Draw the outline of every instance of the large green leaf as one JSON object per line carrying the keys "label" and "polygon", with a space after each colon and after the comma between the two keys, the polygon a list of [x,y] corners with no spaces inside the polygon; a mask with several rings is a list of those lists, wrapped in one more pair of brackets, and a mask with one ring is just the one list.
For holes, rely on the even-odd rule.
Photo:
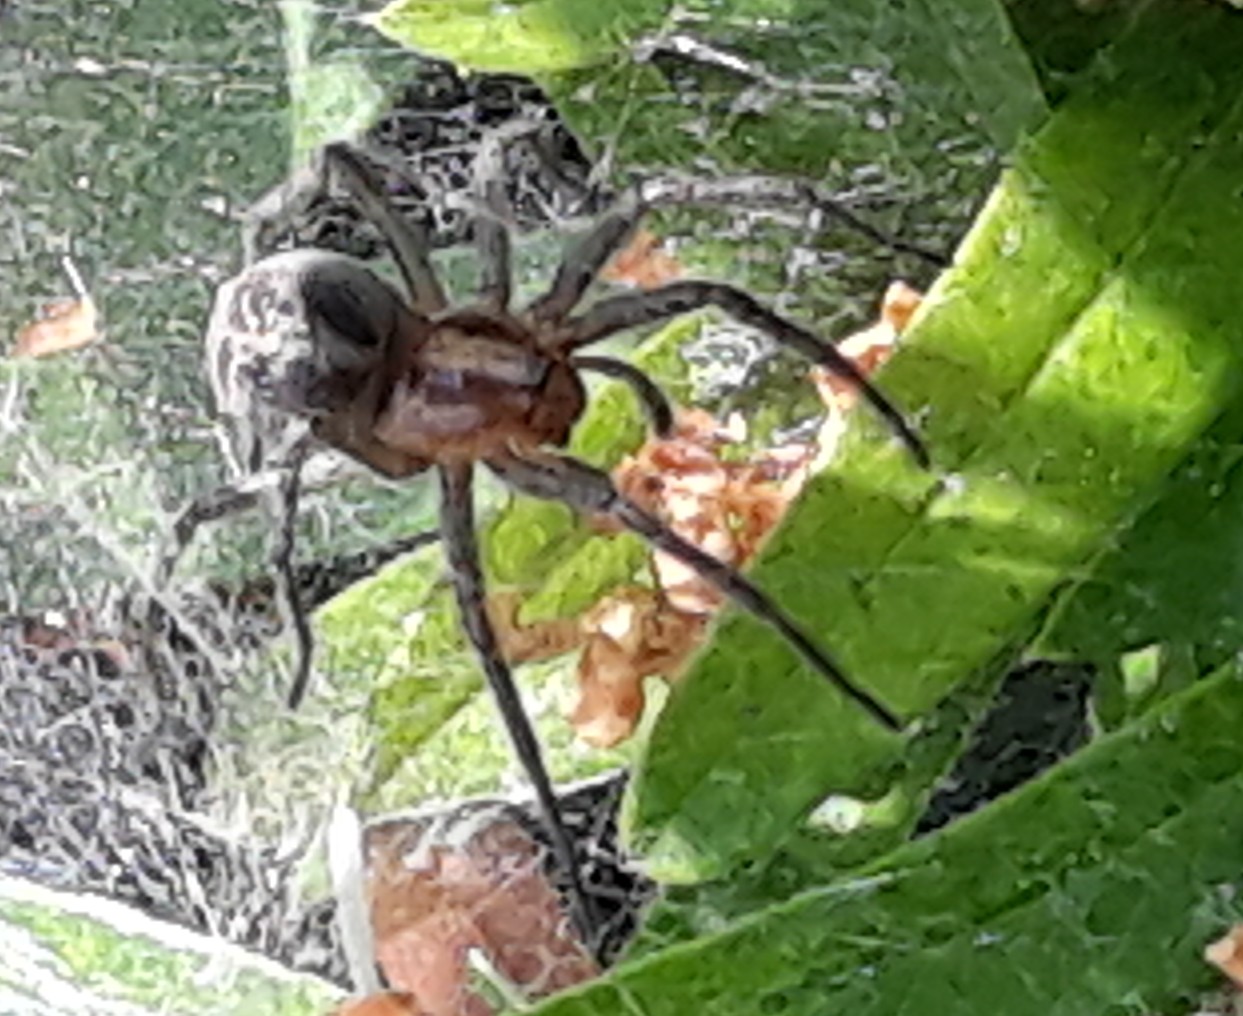
{"label": "large green leaf", "polygon": [[1041,655],[1093,661],[1103,674],[1097,709],[1106,722],[1118,723],[1243,648],[1243,474],[1240,470],[1240,444],[1243,440],[1243,401],[1237,398],[1164,486],[1160,499],[1102,553],[1090,572],[1061,600],[1035,645]]}
{"label": "large green leaf", "polygon": [[[679,32],[723,48],[718,51],[734,62],[719,65],[736,74],[749,57],[761,59],[769,75],[798,72],[819,59],[819,70],[861,70],[866,63],[897,69],[899,83],[919,89],[949,85],[955,94],[943,94],[931,105],[940,119],[967,97],[997,142],[1005,144],[1039,115],[1042,103],[1032,86],[1032,71],[1014,42],[1001,5],[993,0],[960,0],[934,8],[920,0],[905,0],[882,7],[854,0],[820,8],[777,0],[734,0],[727,10],[703,0],[676,5],[665,0],[626,0],[605,4],[589,0],[523,0],[506,6],[478,0],[394,0],[371,20],[378,29],[405,45],[473,69],[516,72],[543,77],[613,63],[612,76],[627,77],[638,47]],[[803,131],[820,133],[817,122],[841,117],[851,99],[866,98],[864,86],[851,95],[842,80],[838,94],[847,101],[832,103],[830,82],[790,78],[785,82],[804,107]],[[735,144],[752,142],[751,129],[774,129],[771,116],[748,117],[736,110],[733,118],[741,133]],[[667,107],[657,123],[638,127],[637,136],[650,137],[649,128],[674,137],[684,116]],[[619,111],[593,88],[589,102],[603,116]],[[873,133],[903,132],[914,125],[899,118]],[[626,109],[626,120],[641,110]]]}
{"label": "large green leaf", "polygon": [[1243,441],[1243,401],[1236,400],[1167,483],[1160,499],[1113,545],[1062,605],[1042,643],[1046,651],[1101,661],[1155,642],[1180,642],[1204,648],[1210,655],[1225,656],[1243,646],[1243,481],[1240,446]]}
{"label": "large green leaf", "polygon": [[523,0],[503,7],[486,0],[396,0],[372,18],[374,26],[403,44],[472,69],[532,74],[560,71],[604,61],[637,34],[658,28],[670,10],[668,0],[631,0],[619,3],[598,3],[593,0]]}
{"label": "large green leaf", "polygon": [[1179,994],[1213,983],[1202,949],[1242,916],[1243,862],[1243,680],[1234,666],[1171,701],[1138,724],[1096,743],[1048,775],[941,833],[902,848],[861,873],[795,897],[714,934],[619,969],[603,981],[539,1006],[540,1016],[710,1012],[714,1015],[945,1012],[960,1014],[1095,1014],[1114,1011],[1169,1011]]}
{"label": "large green leaf", "polygon": [[1074,80],[1098,52],[1126,28],[1143,9],[1146,3],[1117,2],[1113,0],[1097,3],[1082,3],[1075,0],[1006,0],[1007,13],[1051,102],[1056,103],[1065,98],[1073,89]]}
{"label": "large green leaf", "polygon": [[[1114,532],[1143,508],[1238,388],[1243,335],[1229,296],[1243,238],[1243,210],[1235,199],[1243,156],[1242,17],[1223,9],[1158,5],[1100,61],[1094,83],[1076,94],[1015,161],[947,274],[939,282],[882,381],[903,405],[921,408],[939,474],[921,475],[896,452],[881,454],[860,426],[844,455],[808,491],[755,569],[755,576],[810,627],[818,620],[851,674],[909,718],[921,715],[1024,638],[1061,584],[1080,573]],[[788,648],[748,618],[731,616],[668,704],[635,781],[627,808],[632,840],[664,878],[708,877],[773,846],[826,792],[878,793],[904,749],[904,740],[880,730],[800,665]]]}

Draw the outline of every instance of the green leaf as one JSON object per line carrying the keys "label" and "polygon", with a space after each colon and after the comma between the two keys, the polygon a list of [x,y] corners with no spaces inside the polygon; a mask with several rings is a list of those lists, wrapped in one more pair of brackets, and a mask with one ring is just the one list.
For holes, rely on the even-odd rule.
{"label": "green leaf", "polygon": [[630,534],[622,534],[614,538],[589,540],[579,551],[551,572],[543,587],[522,604],[518,618],[520,624],[530,624],[546,619],[573,617],[582,614],[615,588],[632,581],[641,572],[649,557],[649,549],[640,539]]}
{"label": "green leaf", "polygon": [[[684,32],[696,39],[717,35],[729,54],[770,59],[777,65],[840,69],[856,62],[899,68],[905,85],[949,84],[958,95],[943,95],[932,106],[945,114],[964,97],[983,117],[996,142],[1006,145],[1044,111],[1028,65],[1016,46],[1001,5],[992,0],[963,0],[934,6],[920,0],[904,0],[880,10],[862,0],[848,0],[823,8],[792,9],[784,0],[734,0],[727,14],[704,0],[675,6],[666,0],[622,0],[610,4],[589,0],[525,0],[503,5],[484,0],[395,0],[370,20],[377,29],[405,46],[477,70],[523,73],[541,77],[613,63],[612,76],[629,77],[620,67],[631,62],[636,45],[660,33]],[[798,95],[805,107],[802,127],[820,134],[815,122],[829,109],[850,104],[816,95],[813,84],[811,93]],[[776,131],[771,109],[759,118],[737,117],[745,145],[751,129]],[[655,129],[673,133],[681,117],[666,105]],[[605,115],[618,107],[594,90],[588,102]],[[661,93],[669,87],[658,74],[648,80]],[[885,128],[902,128],[902,120]],[[788,50],[795,39],[798,52]]]}
{"label": "green leaf", "polygon": [[1092,1015],[1126,1006],[1135,1011],[1170,1011],[1179,990],[1211,985],[1217,979],[1202,959],[1203,948],[1243,916],[1239,893],[1243,883],[1243,742],[1236,736],[1243,721],[1243,681],[1234,666],[1177,697],[1136,725],[1098,742],[1023,789],[930,837],[904,847],[856,875],[797,896],[706,937],[618,969],[604,981],[537,1006],[539,1016],[711,1012],[715,1015],[934,1012]]}
{"label": "green leaf", "polygon": [[1147,0],[1131,3],[1103,2],[1083,3],[1078,0],[1007,0],[1006,8],[1015,30],[1021,39],[1051,103],[1058,103],[1069,94],[1076,79],[1099,51],[1124,31],[1147,6]]}
{"label": "green leaf", "polygon": [[215,1016],[252,1012],[283,1016],[312,1016],[326,1011],[340,996],[340,990],[308,975],[294,975],[276,964],[224,942],[161,923],[120,904],[95,897],[77,897],[48,890],[22,880],[0,877],[0,943],[6,960],[0,966],[0,1012],[70,1016],[91,1013],[151,1014],[181,1012]]}
{"label": "green leaf", "polygon": [[1208,657],[1222,658],[1243,646],[1243,469],[1243,400],[1237,399],[1164,486],[1160,498],[1102,557],[1094,569],[1065,600],[1042,639],[1041,648],[1046,654],[1075,656],[1106,663],[1116,655],[1156,643],[1175,643],[1196,647]]}
{"label": "green leaf", "polygon": [[[675,6],[659,0],[634,0],[605,4],[558,0],[499,5],[463,0],[397,0],[377,19],[381,29],[413,48],[483,70],[518,70],[538,76],[577,135],[627,175],[708,166],[713,171],[796,173],[877,206],[872,221],[904,239],[945,250],[944,238],[964,228],[993,173],[995,156],[1041,122],[1047,111],[1036,77],[997,0],[956,0],[948,5],[905,0],[880,6],[861,0],[791,6],[783,0],[734,0],[726,9],[705,0]],[[892,274],[918,278],[921,266],[915,260],[869,273],[864,266],[876,262],[876,248],[830,221],[821,240],[858,256],[834,272],[807,272],[796,298],[812,317],[861,324]],[[740,284],[788,285],[788,264],[777,245],[789,246],[789,236],[771,236],[761,226],[746,241],[699,228],[695,245],[715,249],[715,258],[696,250],[696,266]],[[665,64],[644,55],[653,44],[671,54],[685,44],[702,50]]]}
{"label": "green leaf", "polygon": [[598,63],[627,44],[636,34],[658,28],[670,7],[668,0],[629,0],[617,3],[599,3],[592,0],[525,0],[503,5],[485,0],[396,0],[370,19],[375,28],[404,45],[472,69],[535,75]]}
{"label": "green leaf", "polygon": [[[1243,237],[1243,209],[1220,196],[1236,192],[1243,156],[1242,19],[1222,9],[1159,6],[1102,59],[1092,85],[1079,91],[1015,160],[947,275],[941,278],[881,381],[899,403],[922,414],[939,475],[921,475],[895,451],[881,451],[866,420],[833,468],[813,483],[755,569],[755,578],[812,630],[821,629],[850,674],[908,717],[919,716],[1023,642],[1060,585],[1084,569],[1116,530],[1136,516],[1237,390],[1243,339],[1231,295]],[[904,740],[881,731],[801,666],[787,647],[750,619],[731,615],[670,701],[631,789],[626,815],[633,843],[662,878],[682,881],[719,875],[741,860],[771,850],[826,793],[880,794],[900,761]]]}

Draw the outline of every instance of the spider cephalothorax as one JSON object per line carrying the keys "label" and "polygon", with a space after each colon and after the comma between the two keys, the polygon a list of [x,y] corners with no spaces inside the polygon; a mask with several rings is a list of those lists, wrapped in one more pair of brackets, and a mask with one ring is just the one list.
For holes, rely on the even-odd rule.
{"label": "spider cephalothorax", "polygon": [[563,445],[586,404],[585,390],[569,358],[540,349],[534,333],[509,315],[464,311],[437,319],[422,343],[410,349],[408,362],[401,365],[386,405],[375,424],[374,433],[381,442],[423,461],[484,461],[506,454],[511,447],[534,449],[544,445]]}
{"label": "spider cephalothorax", "polygon": [[[854,684],[822,649],[764,593],[736,571],[692,545],[617,491],[608,475],[560,452],[585,405],[581,371],[598,371],[630,383],[660,432],[672,423],[671,407],[648,377],[621,361],[581,353],[582,348],[621,331],[713,305],[850,380],[921,462],[924,448],[895,408],[834,348],[800,326],[772,312],[748,294],[723,283],[688,281],[602,299],[576,314],[576,309],[603,266],[631,235],[647,205],[637,191],[627,194],[565,257],[548,292],[524,308],[512,311],[508,232],[497,215],[497,188],[487,186],[473,227],[482,266],[476,301],[451,308],[428,259],[425,228],[398,215],[367,163],[344,144],[327,147],[323,163],[386,238],[405,283],[409,301],[360,263],[338,255],[306,252],[278,255],[257,263],[221,290],[208,332],[209,364],[221,410],[252,428],[281,415],[291,422],[276,463],[289,466],[288,504],[295,505],[297,467],[307,448],[317,442],[344,453],[395,480],[434,469],[442,486],[441,532],[464,623],[547,819],[554,845],[572,883],[577,923],[590,943],[596,929],[538,747],[486,613],[472,505],[472,468],[481,463],[520,493],[561,502],[581,513],[605,515],[693,569],[781,634],[830,684],[892,730],[901,726],[895,714],[868,691]],[[290,698],[296,704],[309,673],[303,660]],[[289,531],[281,542],[287,566]]]}

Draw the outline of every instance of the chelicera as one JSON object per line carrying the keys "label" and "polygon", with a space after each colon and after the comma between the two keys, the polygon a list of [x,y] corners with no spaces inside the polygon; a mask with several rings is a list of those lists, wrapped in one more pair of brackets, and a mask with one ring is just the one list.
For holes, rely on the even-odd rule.
{"label": "chelicera", "polygon": [[[298,468],[310,448],[327,444],[393,481],[434,472],[441,489],[440,531],[466,633],[476,651],[521,762],[532,782],[560,865],[569,879],[573,917],[589,944],[597,927],[535,738],[487,614],[475,529],[471,482],[477,466],[484,466],[519,493],[561,502],[579,513],[604,515],[692,568],[738,604],[778,631],[831,686],[889,729],[900,728],[895,713],[855,682],[771,598],[742,575],[686,541],[617,491],[608,475],[561,452],[587,403],[583,372],[603,373],[631,385],[659,433],[672,427],[671,408],[653,381],[625,362],[585,352],[594,343],[620,332],[712,305],[849,380],[921,463],[927,463],[922,443],[890,401],[831,345],[734,287],[719,282],[679,281],[653,290],[609,296],[578,309],[598,273],[632,234],[650,203],[637,189],[628,192],[567,252],[548,291],[521,309],[511,307],[510,235],[497,211],[496,191],[486,183],[473,222],[481,275],[474,301],[451,304],[429,260],[426,229],[397,213],[373,169],[349,145],[333,144],[323,152],[324,167],[384,236],[405,284],[404,294],[354,259],[321,251],[294,251],[266,257],[221,287],[207,337],[209,369],[219,408],[253,432],[281,432],[287,511],[295,510]],[[296,675],[290,703],[302,697],[310,669],[304,657]],[[277,557],[287,565],[291,538],[287,524]]]}

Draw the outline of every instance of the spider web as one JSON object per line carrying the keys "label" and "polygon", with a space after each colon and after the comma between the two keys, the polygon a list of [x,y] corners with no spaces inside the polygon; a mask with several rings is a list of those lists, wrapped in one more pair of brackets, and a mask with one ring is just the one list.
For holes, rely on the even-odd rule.
{"label": "spider web", "polygon": [[[149,511],[225,474],[209,460],[219,436],[189,416],[205,419],[201,390],[178,412],[172,400],[194,387],[198,364],[184,356],[156,374],[155,357],[167,358],[169,349],[124,348],[99,347],[73,365],[53,360],[5,376],[8,442],[4,491],[5,623],[0,630],[0,809],[0,871],[57,888],[96,893],[135,905],[146,913],[236,942],[341,983],[349,983],[331,919],[333,904],[302,899],[300,863],[332,800],[362,767],[366,690],[331,691],[298,715],[271,720],[286,673],[257,662],[254,654],[281,634],[266,575],[255,571],[270,523],[259,517],[231,519],[226,539],[193,548],[176,592],[150,587],[150,553],[168,516]],[[493,76],[464,81],[446,67],[431,66],[405,87],[368,133],[381,149],[404,161],[442,197],[468,186],[470,160],[484,130],[509,118],[534,115],[550,121],[560,160],[550,180],[545,162],[517,147],[511,201],[528,227],[570,206],[581,212],[586,163],[537,89],[525,80]],[[313,558],[300,572],[300,594],[309,609],[413,544],[408,531],[432,520],[423,492],[380,490],[365,480],[336,493],[333,504],[313,503],[299,534],[302,555]],[[373,259],[381,252],[374,231],[331,197],[322,195],[265,249],[314,244]],[[74,433],[36,425],[49,408],[72,402],[91,426],[131,430],[132,439],[113,449],[108,432]],[[156,387],[156,410],[174,417],[154,456],[141,455],[143,407],[132,389]],[[461,215],[445,214],[434,223],[438,247],[464,240]],[[151,266],[102,273],[104,282],[162,281]],[[184,267],[211,284],[224,277],[221,262]],[[23,231],[39,226],[37,204],[20,219]],[[431,203],[401,202],[416,212]]]}
{"label": "spider web", "polygon": [[[227,519],[198,535],[169,590],[152,587],[153,556],[173,509],[229,476],[201,376],[200,339],[209,293],[234,270],[248,198],[267,193],[284,204],[299,178],[280,179],[290,145],[281,99],[285,58],[273,12],[249,3],[116,1],[107,14],[130,25],[120,33],[92,4],[75,11],[68,31],[65,5],[28,1],[1,15],[14,43],[0,51],[0,70],[13,93],[0,110],[0,144],[17,169],[1,183],[0,259],[7,275],[0,310],[14,328],[30,319],[32,303],[66,290],[60,259],[71,256],[103,310],[105,341],[74,354],[0,364],[0,873],[121,900],[157,917],[236,942],[342,984],[348,981],[323,868],[307,861],[329,808],[368,766],[368,686],[321,682],[304,710],[292,717],[280,709],[286,675],[264,557],[270,522],[259,513]],[[397,196],[407,214],[431,218],[450,283],[470,271],[469,257],[453,252],[467,238],[461,203],[483,135],[520,120],[542,129],[505,150],[508,196],[523,230],[590,215],[601,199],[585,149],[534,84],[511,75],[463,76],[379,45],[362,27],[341,16],[311,46],[313,63],[360,52],[394,98],[362,132],[370,145],[425,186]],[[680,253],[769,295],[781,310],[819,320],[828,334],[864,321],[888,277],[929,271],[847,231],[826,229],[789,210],[736,209],[660,215],[654,226]],[[303,596],[312,607],[399,553],[435,517],[425,484],[394,488],[354,479],[310,500],[298,529]],[[796,369],[745,330],[712,326],[684,351],[697,401],[719,409],[768,406]],[[911,195],[880,166],[854,169],[840,195],[894,232],[945,243],[968,218],[961,179],[921,184],[954,197],[925,216],[943,223],[937,236],[907,219]],[[382,253],[375,232],[334,196],[319,194],[285,224],[260,223],[253,240],[260,251],[315,244],[375,259]],[[673,93],[700,102],[720,89],[720,68],[663,54]],[[522,245],[524,285],[547,279],[561,247],[557,236],[535,234]],[[892,109],[903,97],[862,86],[842,100]],[[816,410],[811,391],[766,427],[788,427]],[[593,810],[616,795],[610,785],[581,801],[579,825],[594,829]],[[592,151],[624,151],[630,136],[593,137]],[[649,156],[626,168],[652,175],[673,168]],[[965,146],[962,162],[979,175],[987,151]],[[604,872],[622,886],[619,912],[633,906],[625,876]]]}

